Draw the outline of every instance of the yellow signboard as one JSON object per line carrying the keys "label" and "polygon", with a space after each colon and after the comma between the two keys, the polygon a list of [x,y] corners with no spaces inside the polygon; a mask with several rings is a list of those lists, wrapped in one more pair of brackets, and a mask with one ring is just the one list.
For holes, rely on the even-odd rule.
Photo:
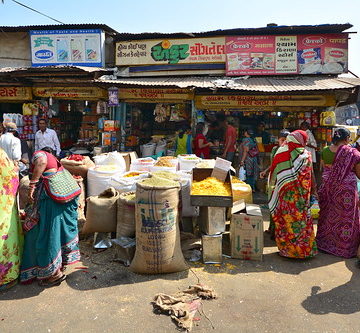
{"label": "yellow signboard", "polygon": [[31,100],[32,98],[32,91],[30,87],[0,87],[0,100],[14,101],[19,100]]}
{"label": "yellow signboard", "polygon": [[38,97],[51,97],[61,99],[71,99],[92,100],[96,100],[102,98],[109,98],[106,90],[96,87],[38,87],[34,87],[33,90],[34,95]]}
{"label": "yellow signboard", "polygon": [[293,106],[291,107],[302,106],[334,106],[336,103],[335,97],[331,95],[204,95],[195,97],[195,106],[199,109],[231,109],[251,107],[263,107],[265,108],[272,107]]}
{"label": "yellow signboard", "polygon": [[168,64],[172,65],[179,64],[204,63],[225,63],[225,37],[213,37],[209,38],[168,39],[128,41],[116,42],[116,65],[120,66],[139,65],[159,65]]}
{"label": "yellow signboard", "polygon": [[119,88],[119,99],[126,100],[133,100],[152,101],[158,101],[156,102],[165,101],[173,101],[188,100],[192,100],[194,96],[193,91],[185,89],[157,88]]}

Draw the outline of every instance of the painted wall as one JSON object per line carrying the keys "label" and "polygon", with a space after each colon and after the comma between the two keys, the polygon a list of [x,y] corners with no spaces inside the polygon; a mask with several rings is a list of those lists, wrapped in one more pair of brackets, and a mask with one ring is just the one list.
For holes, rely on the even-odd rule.
{"label": "painted wall", "polygon": [[0,31],[0,68],[7,67],[26,67],[31,66],[30,49],[30,43],[29,36],[27,32],[4,32]]}

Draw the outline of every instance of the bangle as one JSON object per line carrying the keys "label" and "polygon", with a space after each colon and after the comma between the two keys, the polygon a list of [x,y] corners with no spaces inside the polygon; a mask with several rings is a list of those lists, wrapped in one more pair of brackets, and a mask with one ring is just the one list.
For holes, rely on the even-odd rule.
{"label": "bangle", "polygon": [[35,184],[39,182],[39,180],[32,180],[31,179],[30,184]]}

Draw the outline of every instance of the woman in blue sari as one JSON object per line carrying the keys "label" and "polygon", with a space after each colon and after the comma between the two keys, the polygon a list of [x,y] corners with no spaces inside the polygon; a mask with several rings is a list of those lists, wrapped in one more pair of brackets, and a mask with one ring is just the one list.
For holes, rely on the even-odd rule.
{"label": "woman in blue sari", "polygon": [[259,152],[257,148],[257,144],[254,138],[253,139],[254,133],[251,129],[246,129],[244,132],[244,137],[241,144],[241,157],[240,166],[245,167],[246,173],[246,183],[252,187],[253,192],[255,192],[255,185],[259,175],[258,154]]}
{"label": "woman in blue sari", "polygon": [[61,187],[57,187],[57,193],[63,194],[70,198],[68,202],[60,203],[51,197],[53,193],[50,189],[46,180],[64,171],[57,159],[45,148],[34,153],[33,158],[33,164],[34,166],[30,183],[29,194],[29,198],[33,203],[31,209],[27,212],[27,216],[23,227],[26,232],[23,256],[21,267],[20,281],[26,285],[37,279],[40,285],[44,287],[49,287],[58,285],[65,280],[66,276],[63,272],[66,265],[74,263],[80,260],[80,254],[78,244],[77,211],[77,198],[79,190],[74,187],[70,178],[59,185],[65,190],[61,193]]}

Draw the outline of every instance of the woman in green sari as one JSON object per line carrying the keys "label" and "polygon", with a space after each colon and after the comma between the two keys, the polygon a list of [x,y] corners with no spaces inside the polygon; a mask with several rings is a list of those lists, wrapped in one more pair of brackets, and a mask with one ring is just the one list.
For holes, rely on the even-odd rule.
{"label": "woman in green sari", "polygon": [[17,283],[20,270],[20,260],[22,253],[23,238],[21,226],[18,215],[16,195],[19,184],[19,179],[18,174],[13,162],[9,160],[7,154],[0,148],[0,291],[9,288]]}

